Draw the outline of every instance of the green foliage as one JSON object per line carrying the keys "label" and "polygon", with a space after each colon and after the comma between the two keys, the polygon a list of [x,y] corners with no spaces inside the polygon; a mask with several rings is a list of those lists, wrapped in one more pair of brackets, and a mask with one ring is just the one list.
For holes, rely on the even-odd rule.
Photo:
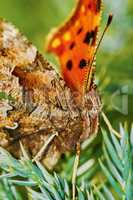
{"label": "green foliage", "polygon": [[[132,159],[133,153],[133,131],[129,134],[126,129],[120,126],[120,133],[121,137],[119,140],[116,136],[111,133],[110,134],[104,130],[102,130],[103,136],[103,152],[102,156],[99,156],[99,162],[102,170],[100,171],[102,179],[95,184],[93,179],[96,179],[97,174],[90,179],[89,182],[87,180],[83,181],[81,185],[77,185],[77,200],[91,200],[89,198],[102,200],[106,199],[111,200],[119,199],[132,200],[133,192],[133,163]],[[71,199],[71,184],[65,179],[61,178],[57,173],[51,174],[38,162],[34,163],[29,159],[24,149],[22,147],[23,157],[19,160],[17,160],[10,155],[6,150],[0,148],[0,164],[1,168],[0,185],[0,196],[9,200],[15,199],[19,200],[23,199],[23,195],[24,195],[29,199],[33,199],[39,200],[43,199],[52,200],[67,200]],[[26,189],[24,194],[21,193],[20,187],[24,187]]]}
{"label": "green foliage", "polygon": [[[100,35],[106,22],[108,13],[112,12],[114,16],[113,22],[103,41],[97,56],[97,72],[96,72],[98,87],[101,93],[104,109],[111,120],[111,124],[118,129],[118,125],[119,121],[128,121],[128,124],[132,123],[133,109],[132,103],[133,101],[133,67],[132,50],[133,32],[132,28],[133,16],[133,0],[124,0],[110,1],[104,0],[103,16],[100,31]],[[90,148],[90,140],[83,143],[77,177],[77,199],[87,199],[92,200],[96,199],[105,200],[132,200],[133,192],[133,130],[129,134],[126,128],[120,127],[121,140],[117,138],[113,134],[103,129],[93,141]],[[44,169],[40,163],[33,163],[28,159],[26,155],[21,158],[21,160],[17,160],[4,150],[0,148],[0,165],[1,169],[0,186],[0,199],[4,200],[41,199],[71,199],[71,184],[72,170],[75,154],[66,154],[56,168],[56,174],[50,174]],[[41,0],[25,0],[21,1],[1,0],[0,15],[13,23],[37,46],[40,51],[44,53],[44,45],[47,35],[52,28],[60,24],[70,13],[75,3],[75,0],[67,0],[62,7],[62,0],[51,0],[47,1]],[[0,100],[13,100],[8,95],[0,91]],[[53,57],[49,55],[45,54],[46,57],[57,66]],[[127,109],[127,112],[123,112],[123,107],[122,103],[127,99],[124,105]],[[104,126],[102,121],[100,125]]]}
{"label": "green foliage", "polygon": [[112,134],[110,134],[111,138],[111,141],[104,130],[102,131],[104,140],[103,149],[104,154],[107,166],[106,167],[100,159],[100,164],[103,171],[112,186],[117,193],[121,200],[122,199],[132,199],[133,195],[133,189],[132,185],[133,181],[133,163],[132,159],[133,153],[132,155],[133,146],[131,145],[131,141],[133,137],[133,132],[129,134],[121,125],[120,128],[121,137],[120,141]]}

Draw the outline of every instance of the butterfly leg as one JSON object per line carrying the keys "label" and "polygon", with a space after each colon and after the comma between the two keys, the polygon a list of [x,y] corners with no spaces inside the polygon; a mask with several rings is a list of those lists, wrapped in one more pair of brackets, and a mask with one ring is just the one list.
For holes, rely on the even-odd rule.
{"label": "butterfly leg", "polygon": [[103,111],[102,114],[103,119],[110,131],[111,132],[119,138],[121,138],[120,132],[119,134],[115,129],[114,130],[109,120]]}
{"label": "butterfly leg", "polygon": [[56,136],[58,136],[58,133],[56,132],[54,133],[49,137],[48,138],[44,143],[43,145],[37,153],[32,160],[33,162],[41,159],[44,153],[48,146],[53,140],[55,137]]}

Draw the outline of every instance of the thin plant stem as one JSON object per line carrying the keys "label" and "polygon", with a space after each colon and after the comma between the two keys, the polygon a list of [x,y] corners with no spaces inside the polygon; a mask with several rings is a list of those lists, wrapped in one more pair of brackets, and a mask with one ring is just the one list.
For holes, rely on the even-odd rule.
{"label": "thin plant stem", "polygon": [[33,162],[39,160],[41,160],[39,159],[43,156],[42,155],[46,149],[49,144],[50,142],[51,144],[51,142],[55,137],[56,135],[57,137],[58,133],[54,133],[54,134],[50,136],[46,142],[44,142],[44,145],[42,147],[32,160]]}
{"label": "thin plant stem", "polygon": [[76,153],[76,157],[75,158],[73,170],[72,179],[72,200],[75,200],[76,198],[76,180],[78,167],[80,158],[80,143],[77,143]]}
{"label": "thin plant stem", "polygon": [[119,134],[115,129],[114,130],[110,122],[104,112],[102,112],[102,116],[104,120],[110,131],[111,132],[119,138],[121,138],[120,132]]}

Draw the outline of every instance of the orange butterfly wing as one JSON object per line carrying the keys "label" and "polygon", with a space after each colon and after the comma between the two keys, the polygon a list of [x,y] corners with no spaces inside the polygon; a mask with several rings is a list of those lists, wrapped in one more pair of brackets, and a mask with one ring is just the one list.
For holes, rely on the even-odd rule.
{"label": "orange butterfly wing", "polygon": [[90,70],[91,68],[92,67],[88,65],[91,63],[96,47],[96,41],[100,19],[101,4],[101,0],[78,0],[77,6],[73,14],[67,23],[66,23],[53,34],[51,36],[48,43],[47,50],[49,52],[53,52],[58,56],[61,66],[61,72],[64,79],[69,87],[80,92],[81,94],[83,93],[85,84],[86,84],[87,76],[91,76]]}

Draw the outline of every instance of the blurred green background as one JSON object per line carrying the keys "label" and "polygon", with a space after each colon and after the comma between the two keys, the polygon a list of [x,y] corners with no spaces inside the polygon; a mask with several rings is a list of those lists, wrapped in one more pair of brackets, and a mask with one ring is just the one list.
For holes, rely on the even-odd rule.
{"label": "blurred green background", "polygon": [[[108,113],[108,116],[114,124],[125,120],[129,122],[129,125],[132,121],[133,107],[132,108],[133,98],[133,64],[132,59],[133,48],[132,44],[133,40],[133,0],[104,0],[103,12],[100,33],[101,34],[107,19],[108,13],[112,12],[114,16],[114,20],[101,45],[97,55],[97,70],[96,74],[100,92],[103,100],[104,111]],[[44,45],[47,35],[52,28],[62,23],[65,18],[69,15],[71,10],[75,4],[75,0],[68,0],[66,1],[58,0],[5,0],[0,0],[0,16],[6,19],[14,24],[20,31],[24,33],[33,44],[44,54]],[[53,62],[53,59],[47,55],[43,55],[45,56]]]}
{"label": "blurred green background", "polygon": [[[112,12],[114,16],[113,22],[110,28],[106,34],[98,52],[97,56],[96,79],[102,99],[104,110],[110,120],[113,127],[118,129],[119,122],[127,121],[129,126],[132,122],[133,110],[132,102],[133,104],[133,48],[132,44],[133,40],[133,0],[104,0],[101,25],[99,35],[102,33],[108,17],[108,13]],[[75,4],[76,0],[64,0],[66,1],[58,0],[0,0],[0,16],[13,23],[38,49],[48,59],[52,62],[54,66],[58,66],[54,63],[55,61],[52,57],[44,53],[44,45],[48,34],[52,28],[60,24],[69,16],[71,11]],[[95,163],[91,165],[86,172],[79,176],[78,180],[79,182],[83,179],[91,179],[91,177],[95,177],[100,180],[103,180],[102,174],[99,168],[98,159],[102,153],[102,134],[100,133],[91,146],[91,148],[86,148],[81,152],[80,165],[84,164],[94,158]],[[56,170],[60,172],[61,175],[71,181],[73,163],[75,155],[66,154],[65,156],[63,155],[64,162],[59,162]]]}

